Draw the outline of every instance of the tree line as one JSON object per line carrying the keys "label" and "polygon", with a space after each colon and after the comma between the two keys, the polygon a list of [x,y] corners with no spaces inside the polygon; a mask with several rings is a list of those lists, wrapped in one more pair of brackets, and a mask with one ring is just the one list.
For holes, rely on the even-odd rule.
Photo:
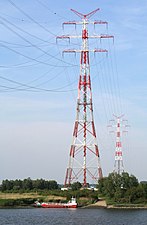
{"label": "tree line", "polygon": [[120,203],[135,203],[133,204],[140,203],[147,203],[147,182],[141,182],[139,183],[138,179],[134,176],[129,174],[125,172],[121,174],[122,175],[115,173],[110,173],[108,177],[106,177],[102,178],[99,182],[98,188],[100,193],[107,198],[113,202]]}
{"label": "tree line", "polygon": [[24,191],[41,190],[46,190],[44,189],[51,190],[55,190],[59,188],[59,186],[55,180],[49,180],[39,179],[33,180],[30,178],[29,178],[22,180],[18,179],[14,180],[9,180],[7,179],[2,181],[0,188],[1,191]]}
{"label": "tree line", "polygon": [[[138,203],[147,204],[147,182],[139,182],[137,178],[136,177],[125,172],[121,174],[122,175],[115,173],[110,173],[108,177],[105,177],[100,180],[98,184],[98,192],[95,193],[93,192],[86,192],[86,190],[81,190],[82,185],[80,182],[76,182],[71,185],[71,191],[76,191],[76,195],[79,196],[84,195],[85,197],[89,195],[89,193],[91,197],[95,197],[93,198],[96,199],[99,197],[97,196],[102,196],[106,198],[109,202],[113,204],[117,203],[122,204],[136,204]],[[52,190],[55,192],[60,192],[60,195],[64,195],[67,196],[69,192],[65,193],[60,190],[60,185],[54,180],[49,180],[39,179],[33,180],[30,178],[29,178],[22,180],[18,179],[14,180],[9,180],[7,179],[2,181],[2,183],[0,186],[0,191],[5,192],[20,192],[35,191],[42,190],[40,191]],[[91,196],[91,194],[94,195],[94,196]]]}

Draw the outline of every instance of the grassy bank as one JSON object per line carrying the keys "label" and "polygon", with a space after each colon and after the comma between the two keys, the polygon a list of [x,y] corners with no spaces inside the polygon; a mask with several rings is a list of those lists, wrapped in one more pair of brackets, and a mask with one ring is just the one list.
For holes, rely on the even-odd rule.
{"label": "grassy bank", "polygon": [[42,191],[19,193],[6,193],[0,192],[0,206],[1,208],[8,207],[32,207],[33,204],[36,200],[48,202],[66,202],[73,196],[77,198],[77,200],[79,207],[100,208],[100,207],[112,209],[110,208],[130,208],[134,209],[139,208],[147,208],[147,204],[145,202],[133,204],[123,203],[118,203],[111,199],[101,196],[100,200],[98,202],[98,192],[93,192],[88,190],[68,191],[63,191],[65,192],[58,190],[54,191]]}
{"label": "grassy bank", "polygon": [[127,203],[123,202],[125,203],[121,202],[122,203],[117,202],[113,199],[111,199],[107,197],[103,197],[101,196],[103,200],[105,200],[107,207],[107,208],[111,209],[112,208],[123,208],[128,209],[126,208],[131,209],[129,208],[134,209],[134,208],[138,209],[140,208],[147,209],[147,202],[142,201],[141,203],[141,200],[138,204],[138,202],[134,203]]}
{"label": "grassy bank", "polygon": [[66,202],[71,199],[72,196],[76,197],[77,199],[78,204],[80,207],[88,205],[94,203],[98,200],[98,194],[99,193],[86,190],[76,191],[63,191],[65,192],[58,190],[54,191],[41,191],[22,193],[6,193],[0,192],[0,207],[6,207],[25,206],[32,206],[33,203],[37,200],[41,201],[58,202]]}

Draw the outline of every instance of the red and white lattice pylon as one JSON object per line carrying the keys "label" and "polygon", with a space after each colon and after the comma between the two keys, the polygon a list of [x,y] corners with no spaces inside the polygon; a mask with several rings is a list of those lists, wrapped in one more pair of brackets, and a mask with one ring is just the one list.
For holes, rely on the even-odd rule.
{"label": "red and white lattice pylon", "polygon": [[71,9],[73,12],[81,18],[81,22],[72,21],[68,22],[64,22],[63,25],[74,25],[76,28],[76,25],[82,25],[82,34],[78,36],[62,35],[64,36],[57,36],[57,39],[62,39],[81,38],[82,42],[81,49],[78,50],[72,49],[62,51],[65,53],[80,53],[80,72],[78,86],[77,111],[76,115],[76,119],[74,127],[72,143],[71,145],[69,159],[69,163],[67,168],[64,186],[69,187],[73,183],[77,181],[81,182],[83,185],[83,187],[87,187],[89,182],[97,183],[100,178],[102,178],[102,169],[100,163],[100,156],[97,142],[96,133],[94,122],[93,113],[92,93],[91,89],[90,68],[90,64],[89,53],[94,51],[94,53],[98,52],[103,53],[101,52],[107,53],[107,49],[99,49],[89,50],[88,39],[91,38],[97,38],[101,39],[108,38],[113,38],[113,36],[107,35],[96,35],[90,36],[88,33],[88,24],[94,24],[92,25],[101,24],[107,24],[107,22],[100,21],[96,21],[92,22],[88,19],[100,9],[97,9],[85,15]]}
{"label": "red and white lattice pylon", "polygon": [[115,120],[111,120],[112,124],[113,123],[112,125],[108,125],[108,127],[111,127],[116,129],[116,138],[115,155],[114,172],[118,174],[122,174],[120,173],[124,172],[123,158],[122,147],[122,134],[123,132],[127,132],[128,131],[122,129],[128,127],[128,125],[124,124],[127,120],[124,120],[122,119],[124,115],[118,116],[112,115],[117,119]]}

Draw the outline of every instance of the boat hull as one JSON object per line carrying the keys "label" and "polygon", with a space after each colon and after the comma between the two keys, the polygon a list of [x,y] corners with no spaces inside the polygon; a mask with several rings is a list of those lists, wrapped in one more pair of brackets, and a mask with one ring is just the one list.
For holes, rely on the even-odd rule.
{"label": "boat hull", "polygon": [[42,202],[41,207],[44,208],[77,208],[77,205],[73,205],[63,204],[49,204],[47,203],[43,204]]}
{"label": "boat hull", "polygon": [[36,201],[34,204],[35,207],[50,208],[77,208],[77,205],[76,198],[74,198],[72,197],[70,201],[66,203],[55,203],[51,202],[53,203],[48,202],[44,202],[40,203],[39,201]]}

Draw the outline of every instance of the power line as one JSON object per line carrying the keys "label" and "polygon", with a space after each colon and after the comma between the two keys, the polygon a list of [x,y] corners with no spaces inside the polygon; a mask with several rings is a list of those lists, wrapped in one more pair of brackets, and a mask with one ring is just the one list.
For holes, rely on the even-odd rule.
{"label": "power line", "polygon": [[[17,54],[22,56],[26,58],[36,62],[39,63],[44,64],[42,65],[53,66],[60,67],[64,67],[66,66],[60,65],[50,64],[36,59],[31,57],[19,52],[19,51],[13,49],[3,44],[1,44],[1,47],[7,48],[7,49],[11,50],[11,51],[16,53]],[[5,68],[5,66],[0,65],[0,68]],[[78,65],[71,65],[71,67],[76,66]]]}
{"label": "power line", "polygon": [[28,14],[14,3],[13,1],[9,0],[7,1],[16,8],[17,8],[18,12],[19,11],[28,18],[40,27],[47,32],[51,34],[55,37],[57,36],[45,27],[43,26],[35,20]]}
{"label": "power line", "polygon": [[[21,48],[29,48],[33,46],[31,45],[26,45],[17,43],[7,42],[9,41],[0,40],[1,43],[5,43],[6,44],[14,46],[12,47]],[[37,46],[41,46],[45,47],[48,46],[48,45],[41,42],[42,43],[37,43]]]}
{"label": "power line", "polygon": [[[7,25],[2,22],[0,23],[7,28],[9,30],[18,36],[23,40],[28,43],[33,47],[34,47],[42,52],[46,54],[52,58],[53,58],[64,63],[68,64],[73,66],[73,64],[66,62],[65,61],[54,56],[45,51],[31,42],[24,37],[22,35],[15,31]],[[0,18],[1,18],[7,22],[8,23],[12,25],[23,32],[29,34],[29,33],[20,28],[12,23],[5,19],[0,16]]]}
{"label": "power line", "polygon": [[35,0],[47,10],[52,13],[56,15],[60,18],[62,19],[66,19],[68,18],[64,17],[50,9],[48,6],[41,1],[39,0]]}
{"label": "power line", "polygon": [[22,87],[27,87],[25,88],[22,89],[23,88],[14,87],[10,87],[1,85],[1,87],[5,87],[9,89],[12,89],[20,91],[21,90],[21,91],[25,91],[29,89],[34,89],[39,91],[40,89],[40,91],[53,92],[63,92],[74,91],[72,90],[65,90],[61,91],[61,89],[65,89],[63,88],[68,87],[70,86],[77,81],[72,82],[71,84],[65,85],[65,86],[53,89],[49,89],[39,88],[36,86],[31,86],[17,81],[3,77],[4,76],[0,76],[0,79],[3,79],[4,80],[12,83],[21,85],[21,87],[24,86]]}

